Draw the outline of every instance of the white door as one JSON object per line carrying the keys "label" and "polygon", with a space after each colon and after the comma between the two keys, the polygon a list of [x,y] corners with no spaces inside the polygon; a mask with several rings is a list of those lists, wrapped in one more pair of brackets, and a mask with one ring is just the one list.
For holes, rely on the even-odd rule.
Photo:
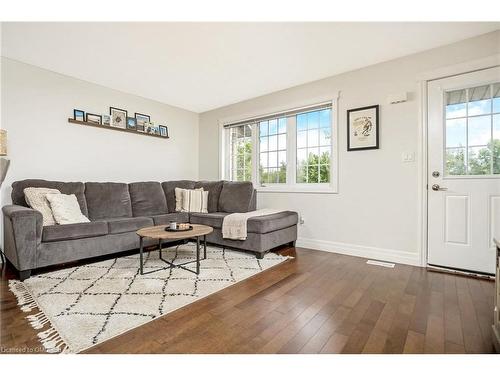
{"label": "white door", "polygon": [[428,264],[443,267],[491,274],[495,273],[495,251],[493,237],[500,239],[500,67],[497,67],[428,82]]}

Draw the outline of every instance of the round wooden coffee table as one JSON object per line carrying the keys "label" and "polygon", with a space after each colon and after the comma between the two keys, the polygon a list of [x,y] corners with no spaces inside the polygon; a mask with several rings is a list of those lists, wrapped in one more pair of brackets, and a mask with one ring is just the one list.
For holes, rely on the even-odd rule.
{"label": "round wooden coffee table", "polygon": [[[206,235],[213,232],[213,228],[209,226],[197,224],[189,224],[194,228],[187,231],[178,231],[174,232],[164,230],[168,227],[164,225],[142,228],[136,232],[140,239],[140,271],[141,275],[151,273],[170,268],[177,267],[196,274],[199,274],[200,270],[200,237],[203,236],[204,258],[202,259],[206,259]],[[163,241],[167,241],[191,239],[192,238],[196,238],[196,260],[187,262],[180,264],[174,264],[162,258],[162,245]],[[147,272],[143,272],[143,242],[144,238],[158,239],[159,243],[159,259],[168,264],[169,267],[164,268]],[[196,272],[183,266],[185,265],[196,262]]]}

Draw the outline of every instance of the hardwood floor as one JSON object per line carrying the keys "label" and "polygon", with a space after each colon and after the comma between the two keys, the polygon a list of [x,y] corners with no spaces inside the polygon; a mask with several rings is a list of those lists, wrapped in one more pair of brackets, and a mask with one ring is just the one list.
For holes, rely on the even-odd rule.
{"label": "hardwood floor", "polygon": [[[399,264],[393,269],[366,264],[366,259],[298,248],[283,248],[279,252],[296,258],[262,273],[92,348],[86,353],[493,353],[490,335],[492,320],[494,284],[489,281],[428,271],[426,269]],[[0,352],[36,352],[41,350],[34,330],[26,323],[25,314],[18,308],[14,295],[8,290],[7,279],[14,277],[11,270],[4,269],[0,283]]]}

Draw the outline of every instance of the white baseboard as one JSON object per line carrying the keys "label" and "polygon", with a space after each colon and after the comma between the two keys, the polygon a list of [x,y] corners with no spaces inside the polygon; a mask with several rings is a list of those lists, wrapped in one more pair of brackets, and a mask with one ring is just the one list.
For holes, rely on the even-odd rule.
{"label": "white baseboard", "polygon": [[422,266],[419,254],[398,250],[378,248],[351,244],[305,238],[298,238],[296,244],[297,247],[301,247],[324,251],[359,257],[410,265],[417,266]]}

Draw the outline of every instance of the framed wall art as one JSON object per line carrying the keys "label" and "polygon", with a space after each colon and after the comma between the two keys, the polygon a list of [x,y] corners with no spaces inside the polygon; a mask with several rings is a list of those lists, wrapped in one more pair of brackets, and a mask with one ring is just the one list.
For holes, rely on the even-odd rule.
{"label": "framed wall art", "polygon": [[74,120],[79,121],[85,121],[85,111],[83,111],[78,109],[74,109],[73,114],[74,112]]}
{"label": "framed wall art", "polygon": [[102,117],[99,115],[88,113],[86,115],[86,122],[92,123],[95,124],[102,124]]}
{"label": "framed wall art", "polygon": [[377,149],[379,148],[379,105],[358,108],[347,110],[347,151],[351,151]]}
{"label": "framed wall art", "polygon": [[110,107],[111,124],[109,124],[113,127],[115,127],[124,129],[126,128],[127,118],[127,111],[125,110],[113,107]]}

